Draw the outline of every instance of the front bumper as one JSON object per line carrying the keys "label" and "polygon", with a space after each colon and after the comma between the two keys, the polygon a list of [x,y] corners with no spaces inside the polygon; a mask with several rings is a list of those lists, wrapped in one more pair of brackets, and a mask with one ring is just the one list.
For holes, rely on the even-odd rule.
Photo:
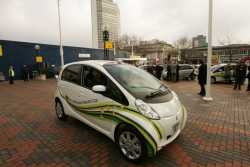
{"label": "front bumper", "polygon": [[187,112],[184,106],[182,106],[180,110],[177,114],[170,117],[160,119],[160,120],[155,121],[161,128],[162,137],[158,142],[157,150],[159,150],[163,147],[175,140],[179,135],[184,128],[186,123],[187,117]]}

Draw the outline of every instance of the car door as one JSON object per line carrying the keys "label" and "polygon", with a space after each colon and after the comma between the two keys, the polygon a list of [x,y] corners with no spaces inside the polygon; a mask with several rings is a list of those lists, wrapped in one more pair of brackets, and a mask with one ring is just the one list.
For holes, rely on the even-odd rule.
{"label": "car door", "polygon": [[216,81],[220,81],[218,82],[223,81],[225,80],[225,79],[224,75],[225,77],[225,73],[224,66],[219,68],[215,71],[215,72],[214,76],[216,77]]}
{"label": "car door", "polygon": [[179,70],[179,79],[181,80],[185,79],[185,74],[186,70],[185,72],[185,66],[184,65],[180,65]]}
{"label": "car door", "polygon": [[[109,136],[115,126],[115,122],[109,120],[104,117],[104,113],[110,110],[113,106],[122,105],[120,104],[129,105],[124,95],[114,83],[102,72],[96,68],[87,65],[83,65],[82,80],[82,86],[78,90],[79,97],[73,101],[73,105],[75,105],[75,112],[77,117],[90,125],[100,131]],[[101,93],[95,92],[91,88],[98,85],[102,85],[106,87],[106,91]]]}
{"label": "car door", "polygon": [[[62,74],[62,76],[60,82],[58,86],[63,96],[67,102],[73,101],[77,101],[79,98],[79,89],[81,88],[82,80],[81,76],[82,74],[82,65],[78,64],[73,64],[75,65],[71,65],[65,68]],[[70,110],[65,109],[67,110],[65,111],[67,115],[74,116],[74,113]]]}
{"label": "car door", "polygon": [[194,74],[194,69],[191,65],[187,65],[187,74],[186,74],[188,78],[192,75],[193,72]]}

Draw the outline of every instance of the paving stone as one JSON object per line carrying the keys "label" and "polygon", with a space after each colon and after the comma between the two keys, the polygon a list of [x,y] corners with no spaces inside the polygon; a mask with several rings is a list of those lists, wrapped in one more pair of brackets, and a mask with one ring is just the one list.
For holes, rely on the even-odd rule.
{"label": "paving stone", "polygon": [[212,85],[212,95],[215,100],[209,103],[205,102],[196,94],[199,90],[198,84],[192,81],[186,81],[175,83],[167,83],[179,96],[179,97],[188,110],[188,120],[185,128],[177,140],[165,147],[158,153],[156,157],[149,158],[139,164],[133,164],[125,160],[114,143],[108,138],[77,120],[70,118],[65,122],[58,121],[54,111],[53,96],[56,83],[53,79],[42,82],[38,81],[25,82],[17,81],[14,85],[10,85],[6,82],[0,84],[0,167],[30,167],[41,166],[45,167],[54,166],[58,166],[62,167],[67,166],[77,167],[100,166],[122,167],[127,166],[166,167],[179,167],[190,166],[188,167],[211,166],[223,167],[230,166],[250,166],[250,94],[244,91],[234,91],[231,85],[217,84]]}

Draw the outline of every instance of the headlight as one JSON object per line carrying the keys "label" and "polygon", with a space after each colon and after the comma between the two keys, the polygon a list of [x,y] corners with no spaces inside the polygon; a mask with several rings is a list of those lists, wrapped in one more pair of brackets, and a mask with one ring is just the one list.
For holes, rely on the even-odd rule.
{"label": "headlight", "polygon": [[160,117],[149,105],[145,103],[141,100],[137,99],[139,100],[136,100],[135,104],[138,109],[140,113],[148,118],[156,120],[159,120],[160,118]]}

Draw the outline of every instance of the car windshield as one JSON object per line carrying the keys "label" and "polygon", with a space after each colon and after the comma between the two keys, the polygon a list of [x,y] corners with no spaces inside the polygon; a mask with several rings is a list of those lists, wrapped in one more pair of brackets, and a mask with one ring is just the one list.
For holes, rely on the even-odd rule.
{"label": "car windshield", "polygon": [[108,64],[104,65],[104,67],[122,86],[136,98],[139,99],[150,99],[165,95],[169,93],[170,92],[168,88],[160,82],[157,79],[147,72],[131,65],[123,64]]}

